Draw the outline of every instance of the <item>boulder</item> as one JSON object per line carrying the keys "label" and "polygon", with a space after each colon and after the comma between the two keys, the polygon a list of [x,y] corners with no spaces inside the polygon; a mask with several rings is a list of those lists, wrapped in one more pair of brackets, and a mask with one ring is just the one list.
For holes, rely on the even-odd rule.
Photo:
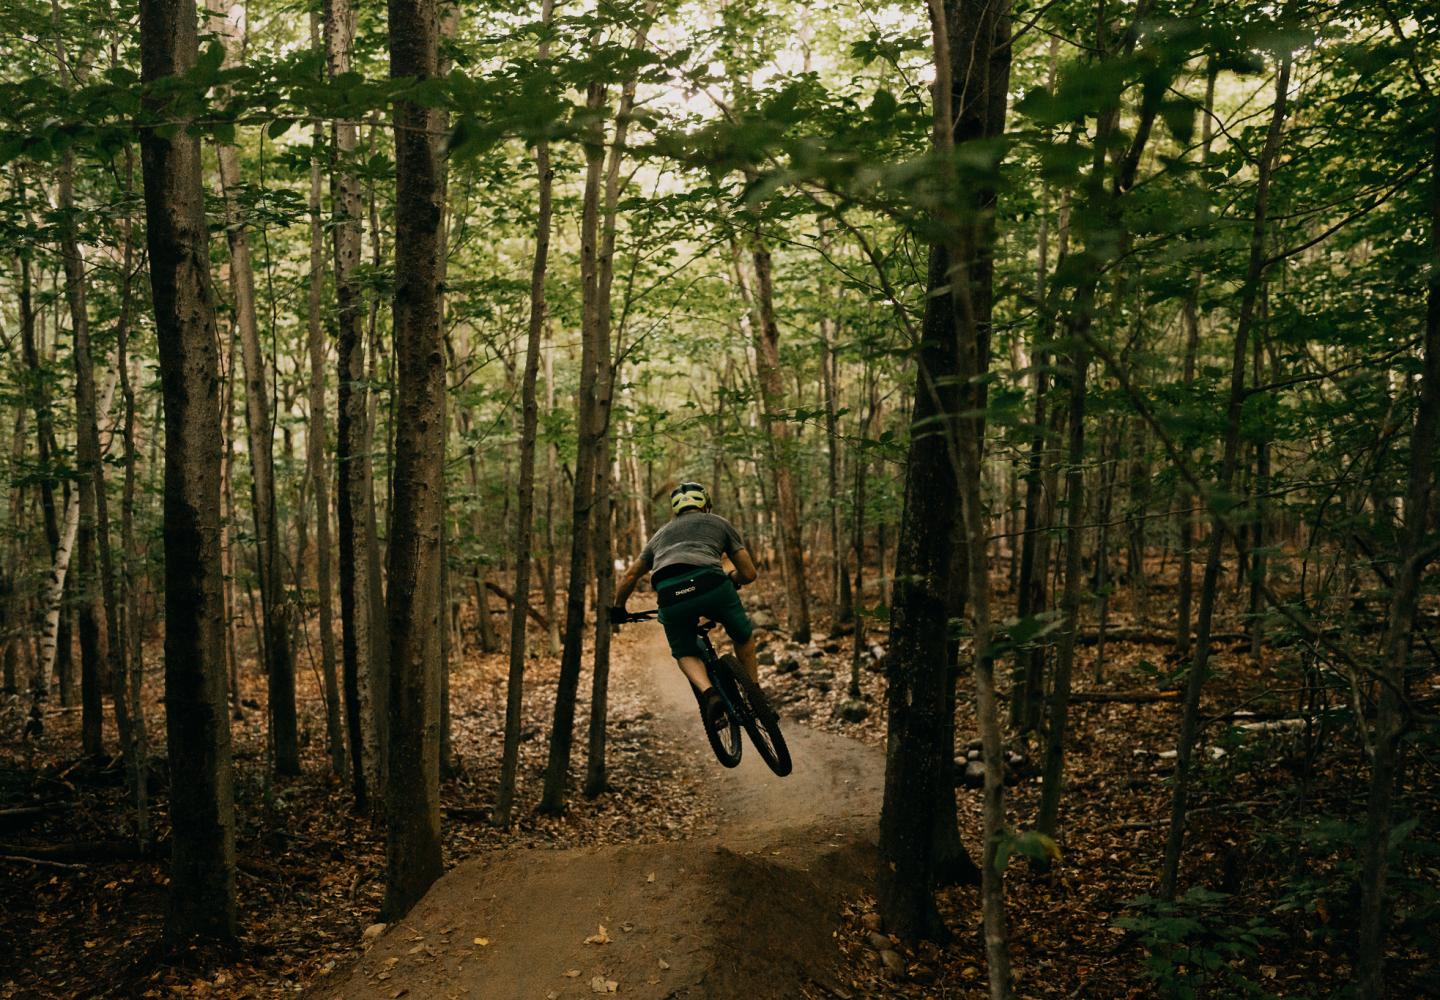
{"label": "boulder", "polygon": [[869,714],[869,708],[864,702],[857,699],[846,699],[839,704],[837,714],[844,722],[857,723],[865,720]]}
{"label": "boulder", "polygon": [[862,917],[862,924],[868,932],[879,932],[882,927],[882,920],[878,912],[867,912]]}
{"label": "boulder", "polygon": [[758,664],[766,666],[772,666],[776,665],[776,655],[771,651],[765,650],[757,653],[757,660]]}
{"label": "boulder", "polygon": [[960,783],[969,789],[979,789],[984,787],[985,771],[983,762],[976,760],[967,761],[960,775]]}
{"label": "boulder", "polygon": [[866,936],[867,942],[872,949],[878,952],[888,950],[893,950],[893,944],[889,937],[877,931],[869,931]]}
{"label": "boulder", "polygon": [[772,612],[764,609],[759,609],[750,614],[751,623],[757,628],[766,629],[775,629],[778,625],[778,621]]}
{"label": "boulder", "polygon": [[778,660],[775,665],[776,672],[780,674],[786,674],[794,672],[800,668],[800,661],[791,655]]}
{"label": "boulder", "polygon": [[831,654],[838,654],[841,650],[841,645],[837,642],[832,641],[826,643],[823,647],[823,652]]}
{"label": "boulder", "polygon": [[816,659],[824,657],[824,651],[819,648],[814,646],[806,647],[805,654],[808,658]]}

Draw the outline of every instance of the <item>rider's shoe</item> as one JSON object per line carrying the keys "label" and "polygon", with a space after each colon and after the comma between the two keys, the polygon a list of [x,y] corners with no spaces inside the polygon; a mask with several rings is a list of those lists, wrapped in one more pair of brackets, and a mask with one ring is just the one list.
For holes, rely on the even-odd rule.
{"label": "rider's shoe", "polygon": [[701,695],[700,702],[700,708],[703,722],[709,731],[716,732],[722,731],[728,723],[728,717],[724,699],[716,688],[710,688]]}

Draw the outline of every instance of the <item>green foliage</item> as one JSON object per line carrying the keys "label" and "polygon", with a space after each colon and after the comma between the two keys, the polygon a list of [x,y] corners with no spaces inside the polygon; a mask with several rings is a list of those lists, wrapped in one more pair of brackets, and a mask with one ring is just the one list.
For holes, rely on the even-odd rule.
{"label": "green foliage", "polygon": [[1245,963],[1256,958],[1266,943],[1275,941],[1283,935],[1261,917],[1239,915],[1232,896],[1195,886],[1173,903],[1143,895],[1127,904],[1129,915],[1116,919],[1113,925],[1133,934],[1146,955],[1145,966],[1159,996],[1167,1000],[1195,1000],[1207,996],[1249,997],[1264,1000],[1275,996],[1245,973]]}

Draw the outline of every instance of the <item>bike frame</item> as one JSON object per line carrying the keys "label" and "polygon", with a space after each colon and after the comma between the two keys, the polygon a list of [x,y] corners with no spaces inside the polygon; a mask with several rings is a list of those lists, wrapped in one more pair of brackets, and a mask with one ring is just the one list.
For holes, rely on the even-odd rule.
{"label": "bike frame", "polygon": [[712,620],[701,624],[697,628],[697,635],[702,653],[701,659],[712,684],[725,702],[733,718],[743,724],[749,719],[751,714],[745,706],[743,700],[736,697],[735,686],[737,682],[729,668],[720,668],[721,658],[710,639],[709,632],[718,624]]}

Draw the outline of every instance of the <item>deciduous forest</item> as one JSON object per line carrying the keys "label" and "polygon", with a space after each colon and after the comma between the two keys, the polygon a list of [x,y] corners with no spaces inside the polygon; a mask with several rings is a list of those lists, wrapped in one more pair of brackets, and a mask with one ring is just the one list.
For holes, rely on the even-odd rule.
{"label": "deciduous forest", "polygon": [[[1440,6],[1391,0],[817,0],[546,0],[453,4],[445,0],[6,0],[0,32],[0,997],[835,998],[1413,998],[1440,992]],[[713,690],[692,689],[647,612],[663,594],[627,573],[660,527],[693,516],[670,497],[694,483],[744,543],[727,547],[754,647],[697,637]]]}

